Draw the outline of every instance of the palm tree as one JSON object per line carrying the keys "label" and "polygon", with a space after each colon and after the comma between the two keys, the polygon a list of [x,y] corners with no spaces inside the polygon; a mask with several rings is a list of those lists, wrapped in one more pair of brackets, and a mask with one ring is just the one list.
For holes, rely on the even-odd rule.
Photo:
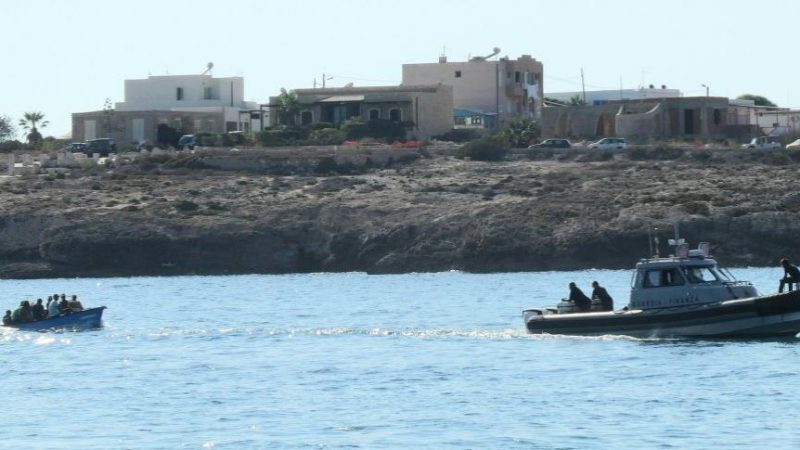
{"label": "palm tree", "polygon": [[48,125],[49,121],[44,120],[44,113],[38,112],[26,112],[21,120],[19,120],[19,124],[23,129],[27,131],[27,139],[30,144],[36,144],[42,140],[42,136],[37,127],[37,123],[42,129]]}
{"label": "palm tree", "polygon": [[278,100],[278,111],[282,124],[294,126],[296,116],[300,109],[300,103],[297,94],[293,91],[288,91],[282,87]]}
{"label": "palm tree", "polygon": [[534,120],[527,118],[522,118],[509,123],[505,131],[506,137],[511,145],[517,148],[527,147],[530,143],[531,140],[539,136],[540,132],[540,127]]}

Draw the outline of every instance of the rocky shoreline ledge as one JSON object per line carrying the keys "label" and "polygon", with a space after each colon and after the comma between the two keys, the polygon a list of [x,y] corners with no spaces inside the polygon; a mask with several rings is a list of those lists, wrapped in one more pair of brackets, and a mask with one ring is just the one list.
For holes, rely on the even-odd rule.
{"label": "rocky shoreline ledge", "polygon": [[682,234],[692,242],[711,241],[713,253],[726,265],[774,265],[781,255],[800,257],[800,192],[795,188],[800,169],[799,155],[785,152],[724,149],[651,149],[610,153],[576,149],[559,153],[518,152],[513,160],[498,162],[463,161],[444,154],[421,153],[376,164],[370,158],[345,166],[324,159],[292,169],[283,162],[279,167],[261,162],[252,170],[242,164],[215,165],[195,155],[164,156],[110,170],[73,171],[64,175],[32,175],[0,178],[0,278],[15,278],[366,271],[373,274],[459,270],[476,272],[564,270],[590,268],[628,268],[647,253],[647,229],[659,226],[663,244],[671,234],[671,223],[680,221]]}

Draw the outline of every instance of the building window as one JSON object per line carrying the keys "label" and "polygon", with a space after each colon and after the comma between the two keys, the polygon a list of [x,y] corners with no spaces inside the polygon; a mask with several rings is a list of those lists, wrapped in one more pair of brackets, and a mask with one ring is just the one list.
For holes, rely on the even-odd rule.
{"label": "building window", "polygon": [[473,125],[480,125],[483,123],[482,118],[481,116],[471,116],[470,118],[472,126]]}
{"label": "building window", "polygon": [[399,122],[402,120],[402,116],[401,111],[400,109],[394,108],[389,111],[389,120],[397,122]]}
{"label": "building window", "polygon": [[720,125],[722,121],[721,113],[721,109],[714,109],[713,114],[713,121],[715,125]]}
{"label": "building window", "polygon": [[509,79],[510,80],[512,76],[512,74],[509,70],[507,73],[507,79]]}
{"label": "building window", "polygon": [[313,121],[313,115],[311,111],[306,110],[301,113],[301,124],[304,125],[308,125],[312,123]]}
{"label": "building window", "polygon": [[213,91],[212,87],[204,87],[204,99],[207,100],[213,99]]}
{"label": "building window", "polygon": [[184,91],[182,87],[177,87],[176,90],[176,100],[178,100],[179,101],[184,99]]}
{"label": "building window", "polygon": [[456,71],[455,72],[455,78],[461,78],[462,76],[462,71],[458,70]]}
{"label": "building window", "polygon": [[516,71],[515,74],[515,82],[518,83],[521,81],[521,73],[518,71]]}
{"label": "building window", "polygon": [[380,111],[377,109],[371,109],[369,112],[369,119],[370,121],[379,120],[380,118]]}
{"label": "building window", "polygon": [[457,125],[466,125],[466,118],[464,117],[455,117],[454,122]]}

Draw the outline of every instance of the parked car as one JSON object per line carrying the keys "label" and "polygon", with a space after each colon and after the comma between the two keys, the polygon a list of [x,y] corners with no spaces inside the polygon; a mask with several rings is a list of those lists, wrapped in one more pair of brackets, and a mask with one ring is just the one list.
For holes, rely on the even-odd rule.
{"label": "parked car", "polygon": [[178,150],[193,150],[197,144],[197,140],[194,134],[182,135],[178,142]]}
{"label": "parked car", "polygon": [[71,143],[66,146],[61,150],[65,152],[78,153],[86,153],[86,149],[87,145],[85,143],[81,143],[75,142],[76,143]]}
{"label": "parked car", "polygon": [[108,138],[100,138],[86,141],[85,153],[90,156],[97,152],[101,156],[107,156],[111,153],[116,152],[116,147],[114,139]]}
{"label": "parked car", "polygon": [[800,139],[798,139],[794,141],[786,146],[786,149],[796,149],[800,148]]}
{"label": "parked car", "polygon": [[538,144],[532,145],[528,148],[571,148],[572,146],[569,140],[565,139],[546,139],[546,140]]}
{"label": "parked car", "polygon": [[618,149],[627,149],[627,141],[623,138],[604,138],[596,142],[589,144],[588,148],[593,149],[605,150]]}
{"label": "parked car", "polygon": [[778,137],[766,136],[761,137],[753,138],[750,142],[742,145],[742,148],[759,149],[778,149],[783,148]]}

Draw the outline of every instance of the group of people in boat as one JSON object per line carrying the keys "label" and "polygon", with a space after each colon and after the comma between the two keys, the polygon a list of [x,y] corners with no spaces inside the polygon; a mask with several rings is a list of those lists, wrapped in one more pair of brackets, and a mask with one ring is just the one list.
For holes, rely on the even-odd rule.
{"label": "group of people in boat", "polygon": [[592,305],[593,299],[599,301],[601,306],[601,311],[613,311],[613,299],[604,287],[600,286],[596,280],[591,283],[593,289],[591,298],[587,297],[580,288],[579,289],[573,281],[569,283],[570,294],[568,299],[573,302],[579,312],[588,312],[592,310]]}
{"label": "group of people in boat", "polygon": [[25,323],[48,319],[84,310],[83,306],[76,295],[72,295],[69,301],[65,293],[60,295],[56,294],[48,297],[46,306],[40,297],[32,306],[29,300],[22,301],[19,307],[12,311],[8,309],[3,317],[3,325],[12,325],[18,323]]}

